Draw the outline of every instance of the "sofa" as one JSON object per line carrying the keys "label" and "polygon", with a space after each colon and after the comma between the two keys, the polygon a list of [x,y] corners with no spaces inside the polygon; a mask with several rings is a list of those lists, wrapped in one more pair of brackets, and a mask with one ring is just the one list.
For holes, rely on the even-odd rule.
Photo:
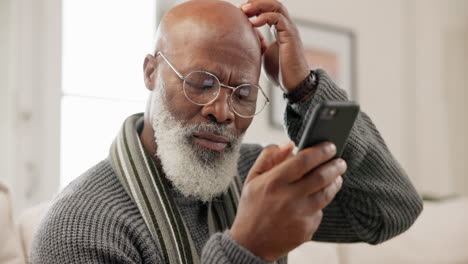
{"label": "sofa", "polygon": [[[337,264],[395,264],[468,264],[468,212],[468,197],[461,197],[440,202],[432,202],[426,201],[424,210],[413,226],[406,232],[391,240],[376,246],[369,245],[362,243],[344,244],[309,242],[302,245],[289,254],[289,263],[294,264],[316,263]],[[47,203],[40,204],[21,213],[19,218],[15,222],[11,196],[7,187],[0,182],[0,264],[20,264],[27,263],[31,246],[32,237],[37,226],[48,207]]]}
{"label": "sofa", "polygon": [[404,233],[388,241],[376,246],[363,243],[347,244],[328,244],[313,242],[305,243],[290,254],[289,259],[291,263],[299,264],[312,263],[343,264],[468,264],[468,197],[461,197],[443,201],[425,201],[423,211],[412,227]]}
{"label": "sofa", "polygon": [[10,195],[8,188],[4,185],[0,183],[0,263],[11,264],[23,264],[26,256],[24,254],[25,250],[21,240],[20,232],[18,227],[14,221],[14,217],[12,209],[12,203]]}

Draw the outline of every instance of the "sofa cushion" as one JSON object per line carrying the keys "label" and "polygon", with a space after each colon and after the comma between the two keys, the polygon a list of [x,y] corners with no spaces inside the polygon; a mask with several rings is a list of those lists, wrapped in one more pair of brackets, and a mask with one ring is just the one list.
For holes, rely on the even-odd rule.
{"label": "sofa cushion", "polygon": [[38,227],[41,220],[44,215],[49,207],[50,203],[45,202],[25,210],[21,215],[19,221],[19,228],[21,240],[25,253],[26,260],[29,260],[30,253],[32,242],[33,236]]}
{"label": "sofa cushion", "polygon": [[288,256],[288,264],[304,264],[317,263],[336,264],[340,264],[339,259],[337,248],[338,248],[337,244],[318,242],[308,242],[303,244],[299,247],[290,252]]}
{"label": "sofa cushion", "polygon": [[467,248],[468,242],[468,197],[440,202],[425,202],[424,210],[414,224],[408,231],[393,239],[377,246],[373,246],[364,244],[346,245],[340,246],[340,251],[343,255],[343,264],[372,264],[376,263],[383,264],[405,263],[418,264],[464,264],[468,263],[468,252]]}
{"label": "sofa cushion", "polygon": [[17,227],[15,224],[13,215],[11,199],[10,194],[7,188],[4,184],[0,183],[0,251],[0,263],[5,264],[25,264],[25,258],[23,249],[20,240],[19,232]]}

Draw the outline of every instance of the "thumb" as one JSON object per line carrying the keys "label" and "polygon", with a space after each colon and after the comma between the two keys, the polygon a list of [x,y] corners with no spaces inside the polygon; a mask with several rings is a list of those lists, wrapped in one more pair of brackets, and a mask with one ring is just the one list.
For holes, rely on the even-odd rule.
{"label": "thumb", "polygon": [[279,67],[279,46],[277,42],[278,41],[275,41],[269,45],[263,55],[263,61],[262,63],[264,71],[269,81],[271,81],[274,85],[278,85],[279,83],[278,77]]}
{"label": "thumb", "polygon": [[278,146],[270,146],[263,149],[263,150],[250,170],[246,180],[246,184],[248,182],[257,176],[262,174],[268,171],[283,161],[288,157],[289,157],[294,147],[294,143],[291,141],[282,144]]}
{"label": "thumb", "polygon": [[268,47],[268,45],[263,35],[258,28],[255,28],[255,30],[259,39],[261,46],[261,54],[263,55],[267,49]]}

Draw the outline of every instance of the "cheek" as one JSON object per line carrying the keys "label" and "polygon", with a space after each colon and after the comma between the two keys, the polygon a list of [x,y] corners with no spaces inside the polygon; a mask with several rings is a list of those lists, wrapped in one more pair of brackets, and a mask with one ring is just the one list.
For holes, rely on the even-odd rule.
{"label": "cheek", "polygon": [[168,109],[174,116],[178,120],[183,122],[191,120],[200,110],[200,106],[195,105],[188,101],[185,96],[182,89],[172,88],[166,87],[166,102]]}
{"label": "cheek", "polygon": [[245,133],[248,128],[252,122],[253,120],[253,118],[241,118],[237,116],[236,115],[235,125],[239,136]]}

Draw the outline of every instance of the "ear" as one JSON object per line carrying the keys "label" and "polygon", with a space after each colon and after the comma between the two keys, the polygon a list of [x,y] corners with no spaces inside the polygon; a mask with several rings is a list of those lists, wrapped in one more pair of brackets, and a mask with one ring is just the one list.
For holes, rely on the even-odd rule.
{"label": "ear", "polygon": [[145,57],[143,68],[144,72],[144,80],[146,88],[151,91],[154,89],[154,83],[156,64],[155,57],[149,54]]}

